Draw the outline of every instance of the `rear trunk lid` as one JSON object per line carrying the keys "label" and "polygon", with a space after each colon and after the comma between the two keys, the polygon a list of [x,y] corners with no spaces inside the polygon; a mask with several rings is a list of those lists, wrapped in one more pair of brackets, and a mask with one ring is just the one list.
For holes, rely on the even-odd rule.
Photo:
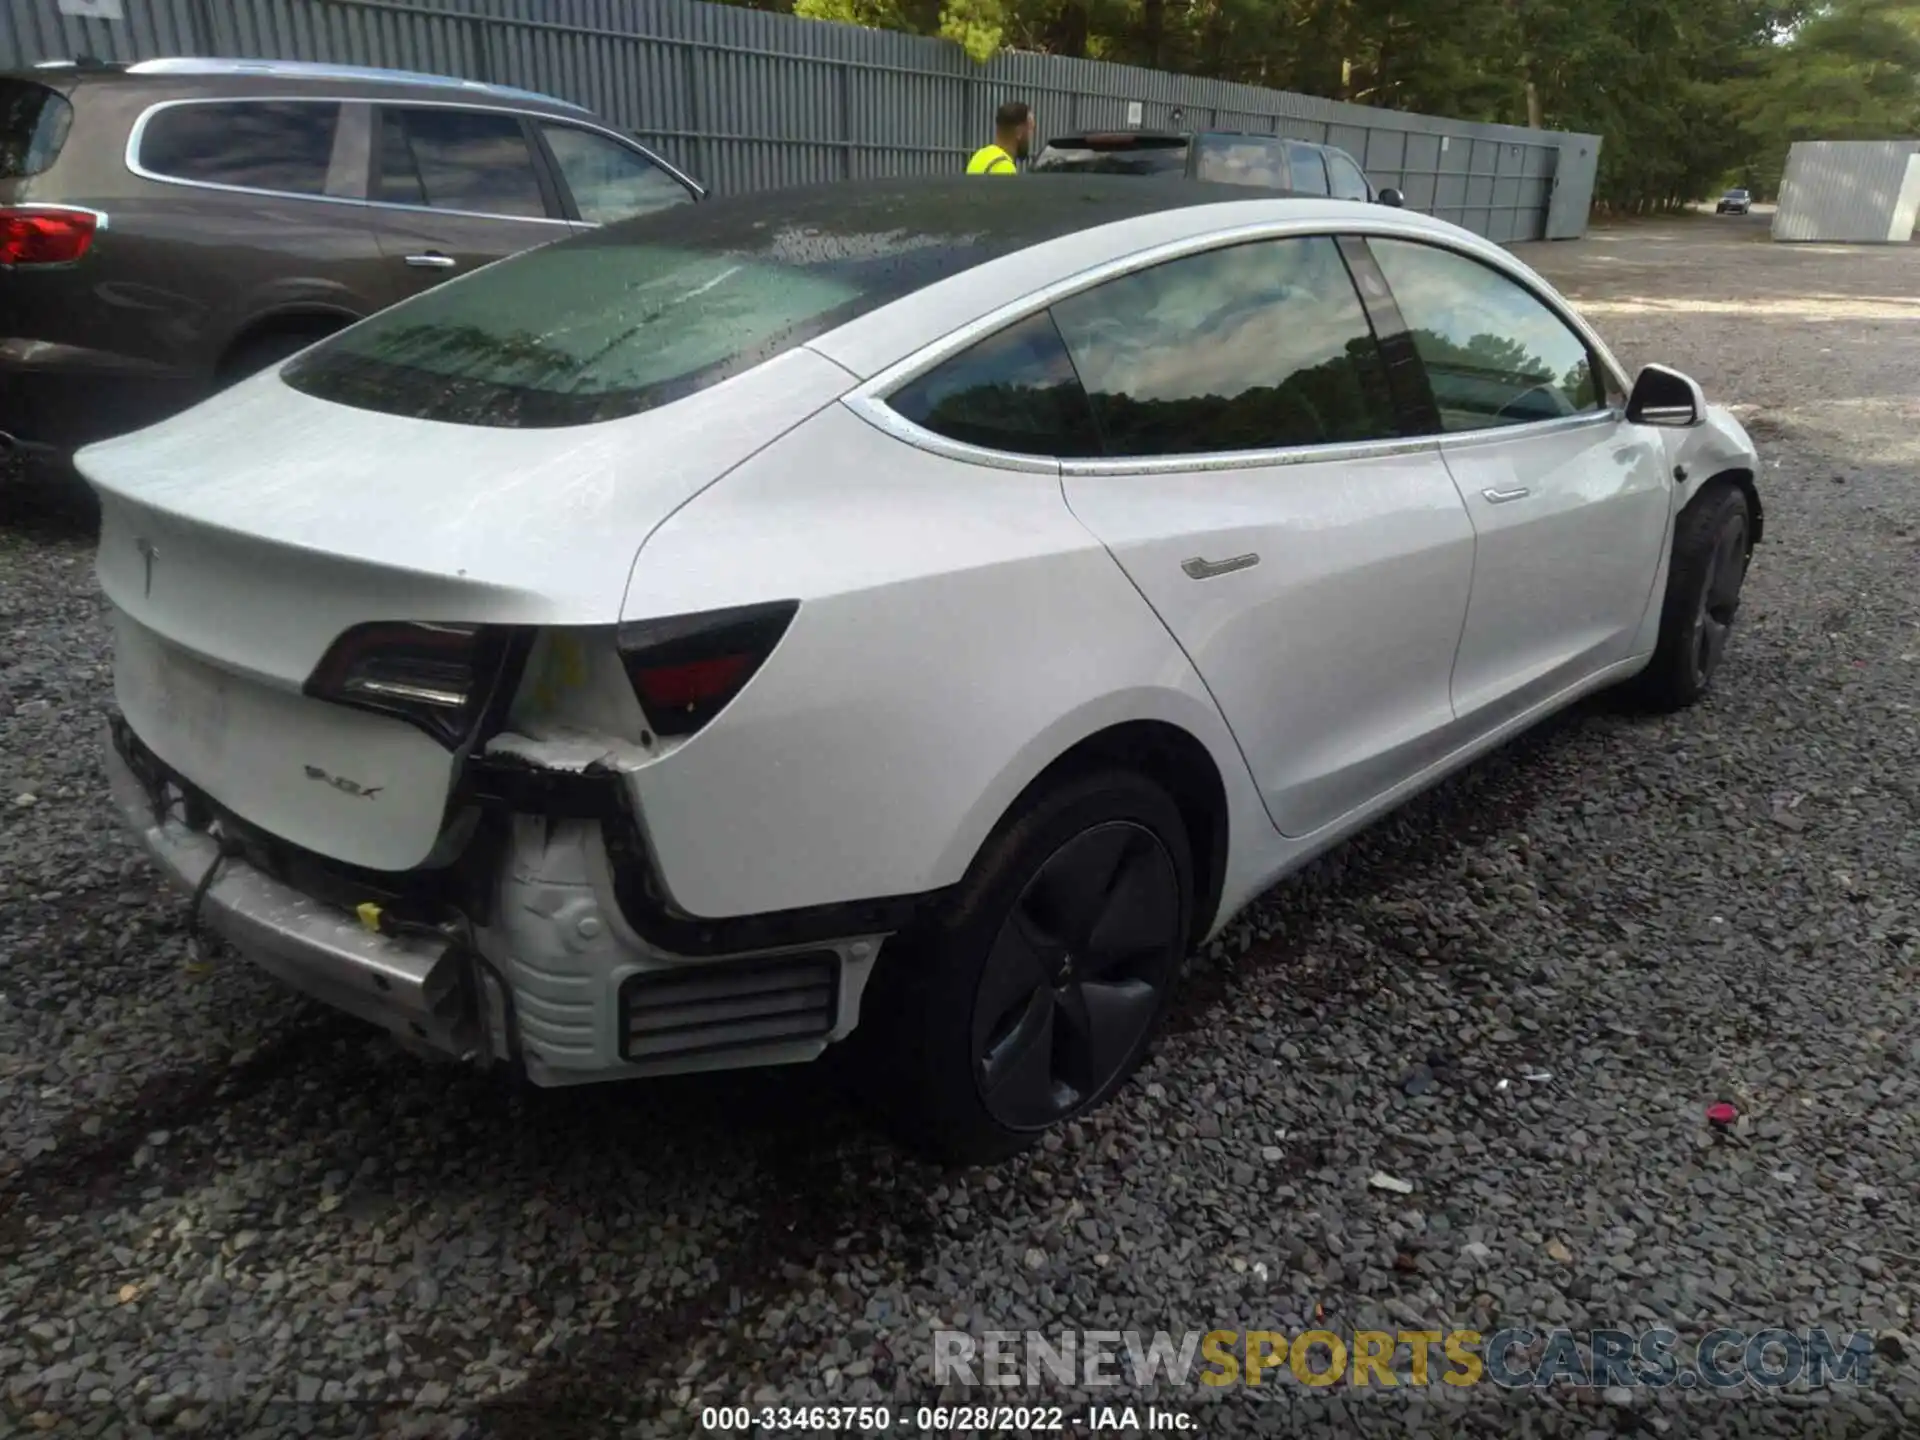
{"label": "rear trunk lid", "polygon": [[269,372],[163,424],[82,450],[78,466],[102,497],[98,576],[115,612],[117,700],[133,731],[161,760],[240,818],[294,845],[361,867],[400,871],[427,862],[439,841],[459,754],[409,722],[308,696],[302,689],[336,640],[355,625],[399,621],[512,627],[613,625],[639,548],[655,525],[741,460],[839,396],[851,382],[844,370],[802,348],[670,405],[604,423],[544,429],[511,429],[426,421],[340,405],[296,392]]}

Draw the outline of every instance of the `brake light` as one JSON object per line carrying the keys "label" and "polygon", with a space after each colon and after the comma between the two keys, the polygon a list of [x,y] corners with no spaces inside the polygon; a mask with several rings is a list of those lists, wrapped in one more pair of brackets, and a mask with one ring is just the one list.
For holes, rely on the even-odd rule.
{"label": "brake light", "polygon": [[412,622],[376,622],[355,627],[337,638],[304,687],[309,696],[403,719],[453,749],[470,736],[500,676],[505,646],[500,633],[471,625]]}
{"label": "brake light", "polygon": [[784,635],[799,606],[789,601],[621,624],[616,640],[631,684],[655,733],[669,737],[691,735],[704,726],[742,690]]}
{"label": "brake light", "polygon": [[83,257],[105,218],[94,211],[50,206],[0,207],[0,266],[69,264]]}

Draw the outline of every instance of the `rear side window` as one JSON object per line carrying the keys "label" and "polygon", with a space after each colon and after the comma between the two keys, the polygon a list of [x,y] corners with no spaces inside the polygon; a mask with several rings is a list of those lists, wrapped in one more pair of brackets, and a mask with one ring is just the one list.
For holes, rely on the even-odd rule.
{"label": "rear side window", "polygon": [[1382,356],[1350,276],[1332,238],[1314,237],[1247,243],[1167,262],[1106,283],[1056,304],[1054,315],[1090,399],[1108,456],[1159,456],[1255,450],[1390,438],[1398,434]]}
{"label": "rear side window", "polygon": [[1198,138],[1197,178],[1203,181],[1284,189],[1289,187],[1289,172],[1283,143],[1276,140],[1228,135],[1204,135]]}
{"label": "rear side window", "polygon": [[52,166],[70,130],[73,109],[65,97],[50,88],[28,81],[0,77],[0,178],[18,178],[38,174]]}
{"label": "rear side window", "polygon": [[1062,457],[1087,457],[1100,453],[1087,398],[1051,316],[1042,311],[978,343],[895,392],[887,401],[891,408],[923,428],[961,442],[1021,454]]}
{"label": "rear side window", "polygon": [[542,132],[581,219],[599,225],[693,201],[693,193],[641,153],[604,135],[565,124],[542,124]]}
{"label": "rear side window", "polygon": [[1327,151],[1326,160],[1331,176],[1331,192],[1333,197],[1344,200],[1369,201],[1372,197],[1368,182],[1359,167],[1344,153],[1337,151]]}
{"label": "rear side window", "polygon": [[1290,157],[1292,168],[1292,187],[1297,193],[1319,196],[1329,195],[1326,161],[1322,157],[1322,152],[1311,145],[1297,144],[1290,147]]}
{"label": "rear side window", "polygon": [[546,218],[548,214],[533,156],[519,118],[511,114],[440,107],[385,107],[381,111],[378,178],[373,198],[387,202],[516,218]]}
{"label": "rear side window", "polygon": [[337,103],[263,100],[172,104],[149,113],[142,130],[136,158],[144,170],[165,178],[300,195],[324,195],[339,113]]}

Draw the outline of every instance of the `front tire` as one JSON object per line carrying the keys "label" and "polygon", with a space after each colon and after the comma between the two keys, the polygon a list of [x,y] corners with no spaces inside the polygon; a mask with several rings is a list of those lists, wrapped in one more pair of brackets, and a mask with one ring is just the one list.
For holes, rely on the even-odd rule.
{"label": "front tire", "polygon": [[944,914],[888,945],[870,987],[859,1029],[870,1097],[899,1139],[935,1159],[962,1164],[1003,1159],[1104,1102],[1137,1067],[1165,1016],[1191,934],[1194,887],[1190,846],[1178,809],[1163,790],[1131,772],[1104,770],[1042,790],[984,848]]}
{"label": "front tire", "polygon": [[1634,696],[1649,708],[1667,713],[1693,705],[1708,691],[1724,657],[1751,554],[1751,518],[1745,496],[1736,486],[1722,482],[1702,493],[1679,515],[1655,655],[1646,670],[1633,681]]}

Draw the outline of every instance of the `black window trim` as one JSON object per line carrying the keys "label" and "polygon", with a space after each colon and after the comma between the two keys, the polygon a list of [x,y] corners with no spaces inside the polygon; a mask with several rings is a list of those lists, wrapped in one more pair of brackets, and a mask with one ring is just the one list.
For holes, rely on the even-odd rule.
{"label": "black window trim", "polygon": [[1063,459],[1006,452],[952,440],[911,422],[887,405],[891,393],[988,336],[1062,300],[1115,278],[1173,260],[1255,241],[1319,236],[1337,241],[1395,239],[1431,245],[1481,263],[1527,291],[1584,342],[1603,376],[1619,380],[1621,369],[1592,327],[1519,275],[1450,237],[1388,219],[1331,226],[1282,217],[1222,230],[1197,233],[1102,262],[1003,305],[894,362],[849,391],[840,402],[867,423],[894,438],[932,454],[984,467],[1061,476],[1125,475],[1247,469],[1365,459],[1435,451],[1443,444],[1486,443],[1622,419],[1617,408],[1486,430],[1251,451],[1203,452],[1175,456]]}
{"label": "black window trim", "polygon": [[[1375,239],[1403,241],[1441,250],[1478,265],[1522,290],[1573,335],[1584,347],[1597,384],[1601,403],[1597,407],[1570,415],[1510,425],[1491,425],[1463,431],[1443,431],[1426,364],[1415,354],[1414,364],[1425,384],[1434,429],[1427,437],[1454,447],[1463,442],[1491,443],[1495,439],[1536,436],[1544,432],[1578,428],[1606,421],[1617,422],[1624,419],[1624,398],[1631,390],[1613,358],[1590,327],[1521,276],[1457,245],[1440,243],[1439,238],[1371,231],[1347,236],[1365,256],[1365,262],[1375,269],[1389,297],[1393,291],[1368,242]],[[1392,314],[1405,328],[1396,298]],[[1612,399],[1616,390],[1623,399],[1617,406]]]}
{"label": "black window trim", "polygon": [[[147,170],[139,162],[139,149],[147,123],[157,112],[179,105],[246,102],[331,103],[346,107],[357,105],[377,110],[381,105],[495,111],[538,121],[553,121],[591,130],[637,150],[693,191],[697,199],[707,196],[706,188],[645,146],[604,125],[589,122],[574,116],[470,100],[453,101],[405,98],[397,96],[342,95],[328,91],[299,94],[272,93],[181,98],[156,102],[141,112],[130,129],[123,157],[127,171],[142,179],[182,187],[320,203],[555,226],[571,228],[574,223],[563,218],[518,216],[444,209],[368,198],[364,185],[361,196],[315,195],[179,178]],[[368,174],[372,174],[372,159],[369,155]],[[535,153],[544,160],[543,146]]]}
{"label": "black window trim", "polygon": [[644,146],[601,127],[559,117],[531,116],[527,127],[533,144],[552,181],[563,214],[574,225],[598,228],[600,223],[583,219],[565,173],[547,140],[545,132],[547,127],[577,129],[609,138],[623,148],[637,155],[687,191],[689,201],[697,203],[705,198],[707,193],[699,184],[667,163]]}

